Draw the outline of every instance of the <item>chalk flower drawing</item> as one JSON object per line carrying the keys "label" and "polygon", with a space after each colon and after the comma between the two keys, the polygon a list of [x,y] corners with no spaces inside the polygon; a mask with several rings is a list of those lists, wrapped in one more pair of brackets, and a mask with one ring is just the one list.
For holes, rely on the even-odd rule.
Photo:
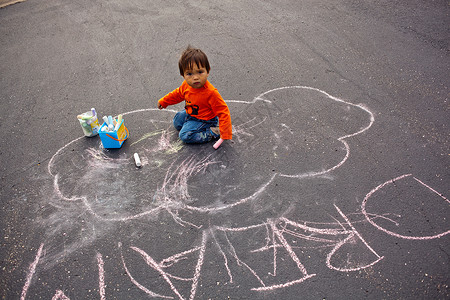
{"label": "chalk flower drawing", "polygon": [[[305,264],[303,255],[312,249],[324,257],[324,263],[330,269],[342,272],[350,272],[373,266],[383,258],[357,230],[355,224],[365,222],[390,235],[407,239],[432,239],[447,235],[450,231],[438,232],[416,236],[399,233],[399,216],[388,212],[371,211],[371,204],[378,191],[388,187],[392,182],[413,178],[415,182],[440,199],[447,210],[449,200],[416,177],[406,174],[380,185],[366,195],[359,213],[345,214],[336,204],[332,204],[338,216],[329,222],[315,222],[311,220],[291,220],[288,216],[290,211],[301,205],[288,199],[272,199],[270,191],[287,180],[293,184],[312,179],[332,180],[334,170],[344,166],[351,154],[349,139],[370,129],[375,120],[372,112],[362,104],[354,104],[315,88],[303,86],[290,86],[270,90],[256,97],[252,101],[228,100],[233,116],[234,143],[223,146],[219,151],[214,151],[210,145],[186,146],[180,143],[170,122],[175,110],[144,109],[122,113],[132,136],[120,151],[103,150],[99,140],[81,137],[70,142],[55,153],[48,164],[48,172],[53,178],[53,196],[50,201],[56,210],[42,220],[48,226],[47,241],[60,232],[74,230],[79,224],[71,223],[67,216],[68,212],[87,223],[81,228],[90,232],[81,239],[65,246],[64,251],[49,253],[39,262],[51,268],[52,263],[94,242],[97,237],[105,236],[119,224],[138,222],[145,223],[156,231],[158,221],[173,222],[181,231],[193,229],[200,236],[191,241],[185,240],[174,248],[166,238],[158,241],[174,251],[170,256],[156,258],[150,249],[138,245],[117,243],[122,265],[130,281],[146,295],[159,298],[195,299],[207,258],[214,252],[226,272],[225,281],[232,285],[244,275],[251,284],[248,288],[256,292],[275,290],[298,284],[318,275]],[[97,253],[100,299],[105,299],[105,272],[102,254]],[[32,265],[22,293],[24,299],[43,250],[43,243]],[[142,261],[147,266],[146,273],[140,276],[130,262]],[[143,167],[136,170],[132,156],[135,151],[140,154]],[[56,290],[55,299],[65,299],[64,291]],[[301,102],[301,110],[292,110],[292,102]],[[327,111],[317,111],[318,101]],[[155,278],[145,284],[142,278]],[[265,160],[254,163],[257,156]]]}

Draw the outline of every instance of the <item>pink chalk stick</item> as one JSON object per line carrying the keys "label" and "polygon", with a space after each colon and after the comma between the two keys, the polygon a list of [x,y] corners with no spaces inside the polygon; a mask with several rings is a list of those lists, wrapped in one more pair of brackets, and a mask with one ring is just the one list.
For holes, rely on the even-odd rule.
{"label": "pink chalk stick", "polygon": [[213,147],[214,149],[218,149],[223,142],[224,141],[221,137],[217,142],[214,143]]}

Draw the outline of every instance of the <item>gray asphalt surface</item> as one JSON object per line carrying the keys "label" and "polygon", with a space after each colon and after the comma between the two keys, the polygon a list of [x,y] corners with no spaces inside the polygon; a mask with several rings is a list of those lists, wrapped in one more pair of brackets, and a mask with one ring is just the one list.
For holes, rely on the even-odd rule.
{"label": "gray asphalt surface", "polygon": [[[449,1],[328,0],[282,1],[98,1],[30,0],[0,9],[0,55],[1,213],[0,287],[2,299],[146,299],[150,298],[195,299],[449,299],[449,235],[450,231],[449,42]],[[189,44],[206,51],[212,67],[209,79],[229,104],[233,122],[234,138],[215,151],[211,144],[188,146],[180,143],[170,121],[181,105],[162,111],[155,109],[157,100],[182,83],[177,67],[178,55]],[[104,150],[99,137],[85,138],[76,116],[95,107],[100,116],[123,114],[130,136],[119,150]],[[132,157],[135,152],[140,154],[144,166],[137,170]]]}

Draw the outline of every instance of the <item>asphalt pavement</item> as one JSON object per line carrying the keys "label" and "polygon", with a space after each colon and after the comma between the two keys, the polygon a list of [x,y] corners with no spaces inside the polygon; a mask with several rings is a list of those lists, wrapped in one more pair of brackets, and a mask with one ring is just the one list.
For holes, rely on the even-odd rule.
{"label": "asphalt pavement", "polygon": [[[6,299],[449,299],[450,237],[449,39],[450,9],[448,1],[329,0],[237,1],[52,0],[29,0],[0,8],[0,135],[1,205],[0,296]],[[214,151],[212,144],[186,145],[179,141],[171,120],[182,104],[158,111],[157,100],[182,84],[177,65],[180,52],[189,45],[203,49],[212,65],[209,79],[229,105],[233,124],[233,138]],[[119,149],[105,149],[99,136],[85,137],[76,115],[95,109],[99,117],[122,114],[128,137]],[[135,166],[134,153],[140,156],[142,167]]]}

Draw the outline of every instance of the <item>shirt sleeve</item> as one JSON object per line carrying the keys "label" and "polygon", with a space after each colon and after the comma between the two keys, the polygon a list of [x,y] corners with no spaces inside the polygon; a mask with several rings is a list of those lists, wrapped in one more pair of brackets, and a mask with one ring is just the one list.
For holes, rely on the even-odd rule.
{"label": "shirt sleeve", "polygon": [[167,106],[177,104],[185,100],[184,97],[183,89],[183,85],[169,93],[162,98],[158,100],[159,104],[161,104],[162,107],[166,108]]}
{"label": "shirt sleeve", "polygon": [[232,139],[232,126],[230,112],[228,107],[226,103],[221,96],[217,90],[214,91],[214,96],[212,100],[211,107],[215,115],[217,115],[219,119],[219,123],[220,137],[223,139]]}

